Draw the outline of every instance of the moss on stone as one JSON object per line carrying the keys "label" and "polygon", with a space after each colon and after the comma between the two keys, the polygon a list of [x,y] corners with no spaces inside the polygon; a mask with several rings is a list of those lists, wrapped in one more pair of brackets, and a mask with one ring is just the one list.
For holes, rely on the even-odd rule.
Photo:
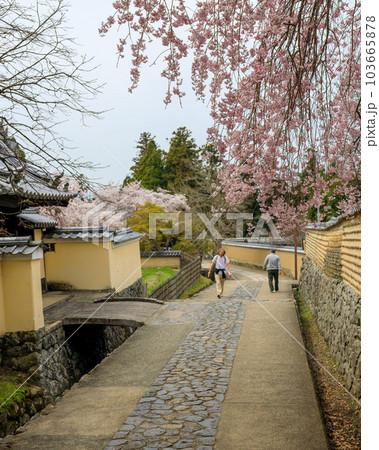
{"label": "moss on stone", "polygon": [[27,387],[19,387],[22,383],[21,378],[13,375],[8,380],[4,380],[0,381],[0,412],[5,409],[11,409],[14,404],[20,404],[25,398],[27,390]]}

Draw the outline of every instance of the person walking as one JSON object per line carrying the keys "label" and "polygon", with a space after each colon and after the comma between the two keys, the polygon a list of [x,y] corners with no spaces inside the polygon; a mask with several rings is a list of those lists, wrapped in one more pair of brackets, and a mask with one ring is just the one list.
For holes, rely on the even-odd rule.
{"label": "person walking", "polygon": [[215,275],[216,283],[217,297],[220,298],[222,297],[224,286],[224,282],[226,278],[226,270],[230,279],[231,275],[230,268],[230,262],[228,258],[224,249],[219,249],[218,254],[213,258],[212,263],[210,269],[208,273],[209,278],[211,274],[214,267],[215,269]]}
{"label": "person walking", "polygon": [[275,291],[279,291],[279,276],[281,273],[281,265],[279,256],[275,254],[276,249],[271,249],[271,252],[266,258],[263,265],[263,271],[267,268],[268,276],[268,281],[271,292],[274,292],[273,279],[275,283]]}

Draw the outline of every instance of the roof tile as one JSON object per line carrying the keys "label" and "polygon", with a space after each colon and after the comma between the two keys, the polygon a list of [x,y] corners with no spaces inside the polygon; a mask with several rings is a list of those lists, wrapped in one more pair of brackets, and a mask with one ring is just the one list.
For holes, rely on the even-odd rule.
{"label": "roof tile", "polygon": [[[54,181],[53,177],[30,162],[22,164],[19,159],[14,156],[14,152],[6,145],[4,141],[0,139],[0,154],[6,155],[7,165],[0,159],[0,189],[2,195],[18,195],[24,198],[29,198],[45,200],[68,200],[77,196],[76,192],[67,192],[54,187]],[[19,181],[12,181],[12,177],[17,173],[20,177]]]}
{"label": "roof tile", "polygon": [[111,230],[105,227],[82,227],[84,228],[76,227],[68,227],[66,228],[55,228],[44,233],[44,238],[51,239],[69,239],[88,240],[97,239],[104,240],[104,239],[112,241],[116,245],[120,245],[131,240],[142,238],[142,234],[133,231],[129,228],[118,230]]}
{"label": "roof tile", "polygon": [[42,246],[42,241],[33,241],[31,237],[4,237],[0,239],[0,254],[8,254],[17,255],[21,254],[28,255],[32,254],[35,251]]}

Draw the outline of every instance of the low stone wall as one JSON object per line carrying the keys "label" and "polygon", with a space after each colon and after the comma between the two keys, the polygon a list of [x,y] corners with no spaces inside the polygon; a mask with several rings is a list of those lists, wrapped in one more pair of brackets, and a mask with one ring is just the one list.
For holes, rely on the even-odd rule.
{"label": "low stone wall", "polygon": [[309,258],[304,258],[301,270],[300,287],[302,297],[309,307],[317,322],[318,326],[328,345],[341,373],[345,379],[347,389],[354,395],[360,398],[361,372],[360,368],[361,354],[361,336],[360,317],[361,301],[360,296],[342,281],[325,275]]}
{"label": "low stone wall", "polygon": [[30,382],[36,386],[26,385],[27,389],[26,398],[19,404],[15,404],[0,413],[0,437],[13,433],[18,427],[23,425],[36,413],[68,389],[84,375],[99,363],[105,357],[125,341],[137,328],[126,326],[86,325],[82,327],[78,325],[64,326],[61,320],[51,325],[35,331],[7,333],[0,338],[0,364],[14,370],[19,371],[31,376]]}
{"label": "low stone wall", "polygon": [[42,410],[46,405],[46,400],[42,388],[35,386],[27,386],[25,394],[25,398],[6,407],[3,407],[0,413],[0,438],[5,437],[6,435],[14,433],[19,427],[25,425],[33,415]]}
{"label": "low stone wall", "polygon": [[130,297],[146,297],[147,295],[147,290],[145,282],[144,284],[141,277],[138,280],[131,285],[115,294],[117,295],[115,296]]}
{"label": "low stone wall", "polygon": [[63,326],[61,320],[45,328],[35,331],[11,333],[5,334],[0,340],[1,364],[15,370],[20,371],[29,375],[33,375],[31,379],[33,383],[41,387],[48,401],[53,400],[71,386],[103,359],[107,355],[120,345],[136,330],[132,327],[99,325],[85,325],[78,330],[79,326]]}
{"label": "low stone wall", "polygon": [[160,300],[176,299],[182,294],[184,290],[191,286],[200,280],[201,263],[200,258],[193,259],[188,257],[186,257],[189,262],[172,277],[164,283],[159,286],[153,291],[148,296]]}

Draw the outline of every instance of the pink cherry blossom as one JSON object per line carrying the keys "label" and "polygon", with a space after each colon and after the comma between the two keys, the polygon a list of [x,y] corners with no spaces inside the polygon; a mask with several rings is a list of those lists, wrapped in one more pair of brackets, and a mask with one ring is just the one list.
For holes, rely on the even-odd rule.
{"label": "pink cherry blossom", "polygon": [[189,210],[185,196],[177,194],[173,195],[161,189],[156,192],[141,187],[139,182],[133,182],[124,187],[114,186],[106,186],[94,194],[89,195],[88,192],[82,191],[75,180],[70,180],[70,191],[79,193],[78,197],[71,200],[67,207],[48,207],[40,208],[41,214],[52,218],[58,221],[59,225],[64,227],[75,226],[107,226],[113,229],[119,229],[127,226],[127,218],[131,216],[136,210],[138,205],[143,205],[148,202],[162,207],[166,212],[183,211]]}
{"label": "pink cherry blossom", "polygon": [[[174,96],[181,98],[184,94],[182,64],[184,59],[191,58],[192,64],[191,78],[193,88],[200,100],[209,102],[213,125],[208,131],[209,139],[218,149],[223,163],[219,173],[219,182],[229,202],[238,204],[249,194],[256,192],[263,211],[270,215],[282,228],[296,231],[304,228],[309,208],[324,205],[326,212],[331,211],[330,203],[338,199],[337,212],[348,213],[360,199],[360,2],[333,0],[326,2],[315,0],[208,0],[204,1],[174,0],[168,4],[162,0],[124,0],[113,3],[114,13],[101,26],[100,33],[105,34],[116,22],[120,27],[119,55],[128,57],[132,64],[130,90],[137,88],[142,66],[147,66],[149,46],[152,40],[162,44],[164,68],[161,75],[169,82],[164,101],[168,104]],[[305,176],[304,171],[312,163],[316,168]]]}

